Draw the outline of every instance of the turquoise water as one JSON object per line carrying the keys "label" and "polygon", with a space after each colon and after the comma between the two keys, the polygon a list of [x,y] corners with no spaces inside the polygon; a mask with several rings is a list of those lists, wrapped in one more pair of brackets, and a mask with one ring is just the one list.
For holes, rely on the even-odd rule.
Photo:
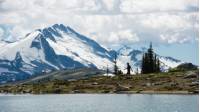
{"label": "turquoise water", "polygon": [[67,94],[65,95],[0,95],[0,112],[198,112],[199,108],[198,107],[198,95],[159,95],[135,94],[131,95],[121,94]]}

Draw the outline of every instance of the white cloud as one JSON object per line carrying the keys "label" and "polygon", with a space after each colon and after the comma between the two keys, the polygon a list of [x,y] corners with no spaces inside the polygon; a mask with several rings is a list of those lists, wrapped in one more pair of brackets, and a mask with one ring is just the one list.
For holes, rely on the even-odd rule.
{"label": "white cloud", "polygon": [[122,0],[122,2],[120,6],[121,10],[124,12],[129,12],[127,13],[134,12],[152,12],[157,11],[155,12],[162,11],[171,11],[182,10],[186,10],[190,7],[198,7],[198,0],[152,0],[154,1],[148,0]]}
{"label": "white cloud", "polygon": [[133,33],[132,31],[128,29],[129,30],[125,30],[117,32],[111,32],[109,37],[108,38],[108,42],[115,44],[124,44],[138,42],[139,40],[139,36],[138,38],[137,34]]}
{"label": "white cloud", "polygon": [[198,40],[198,10],[197,0],[156,0],[152,1],[148,0],[3,0],[0,4],[0,24],[10,25],[14,27],[11,30],[11,34],[13,38],[21,38],[27,33],[39,28],[43,28],[51,25],[57,23],[62,23],[71,27],[77,31],[105,45],[117,44],[121,44],[128,41],[130,45],[131,44],[137,42],[142,42],[151,41],[159,43],[182,43],[187,42],[194,41]]}
{"label": "white cloud", "polygon": [[145,19],[141,21],[141,25],[142,24],[147,27],[158,29],[163,28],[171,29],[175,29],[184,28],[190,27],[193,25],[190,23],[191,22],[187,20],[187,18],[183,17],[187,15],[170,14],[150,14],[148,17],[148,19]]}

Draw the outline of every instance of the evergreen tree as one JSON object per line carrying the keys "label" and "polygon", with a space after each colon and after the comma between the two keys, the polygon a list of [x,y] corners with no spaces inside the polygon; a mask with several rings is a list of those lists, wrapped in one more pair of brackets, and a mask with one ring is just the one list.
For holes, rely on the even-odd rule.
{"label": "evergreen tree", "polygon": [[[148,65],[149,71],[151,74],[154,70],[154,55],[153,57],[154,53],[152,47],[152,43],[150,43],[150,47],[149,47],[147,55],[148,55]],[[150,68],[150,66],[151,66],[151,67]]]}
{"label": "evergreen tree", "polygon": [[143,73],[144,75],[145,71],[145,55],[143,54],[142,60],[141,73]]}
{"label": "evergreen tree", "polygon": [[107,70],[106,68],[107,77],[109,73],[109,69],[107,64]]}
{"label": "evergreen tree", "polygon": [[160,63],[159,58],[157,58],[156,54],[153,52],[152,43],[150,43],[150,46],[146,53],[145,52],[142,58],[142,67],[141,65],[142,71],[140,71],[144,74],[149,73],[160,72]]}
{"label": "evergreen tree", "polygon": [[149,61],[149,57],[148,53],[145,53],[145,66],[144,64],[145,68],[145,73],[150,73],[150,66],[149,68],[150,64]]}
{"label": "evergreen tree", "polygon": [[117,58],[117,54],[115,53],[114,66],[114,74],[117,75],[118,73]]}

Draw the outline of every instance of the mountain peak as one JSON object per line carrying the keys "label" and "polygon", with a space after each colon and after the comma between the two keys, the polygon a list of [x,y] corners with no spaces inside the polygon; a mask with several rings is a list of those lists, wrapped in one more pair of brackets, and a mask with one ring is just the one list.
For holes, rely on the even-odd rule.
{"label": "mountain peak", "polygon": [[120,49],[133,49],[131,47],[127,45],[123,45]]}
{"label": "mountain peak", "polygon": [[47,28],[52,28],[56,30],[57,29],[67,32],[71,31],[75,31],[73,29],[68,26],[66,26],[63,24],[55,24],[50,27]]}
{"label": "mountain peak", "polygon": [[119,54],[128,55],[133,49],[130,47],[126,45],[123,45],[118,51]]}

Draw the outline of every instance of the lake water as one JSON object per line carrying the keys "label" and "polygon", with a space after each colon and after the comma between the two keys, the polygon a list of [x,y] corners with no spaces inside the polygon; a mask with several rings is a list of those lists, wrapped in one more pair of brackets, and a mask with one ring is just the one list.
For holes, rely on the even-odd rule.
{"label": "lake water", "polygon": [[199,109],[198,104],[198,95],[162,95],[134,94],[130,95],[122,94],[67,94],[65,95],[0,95],[0,112],[198,112]]}

